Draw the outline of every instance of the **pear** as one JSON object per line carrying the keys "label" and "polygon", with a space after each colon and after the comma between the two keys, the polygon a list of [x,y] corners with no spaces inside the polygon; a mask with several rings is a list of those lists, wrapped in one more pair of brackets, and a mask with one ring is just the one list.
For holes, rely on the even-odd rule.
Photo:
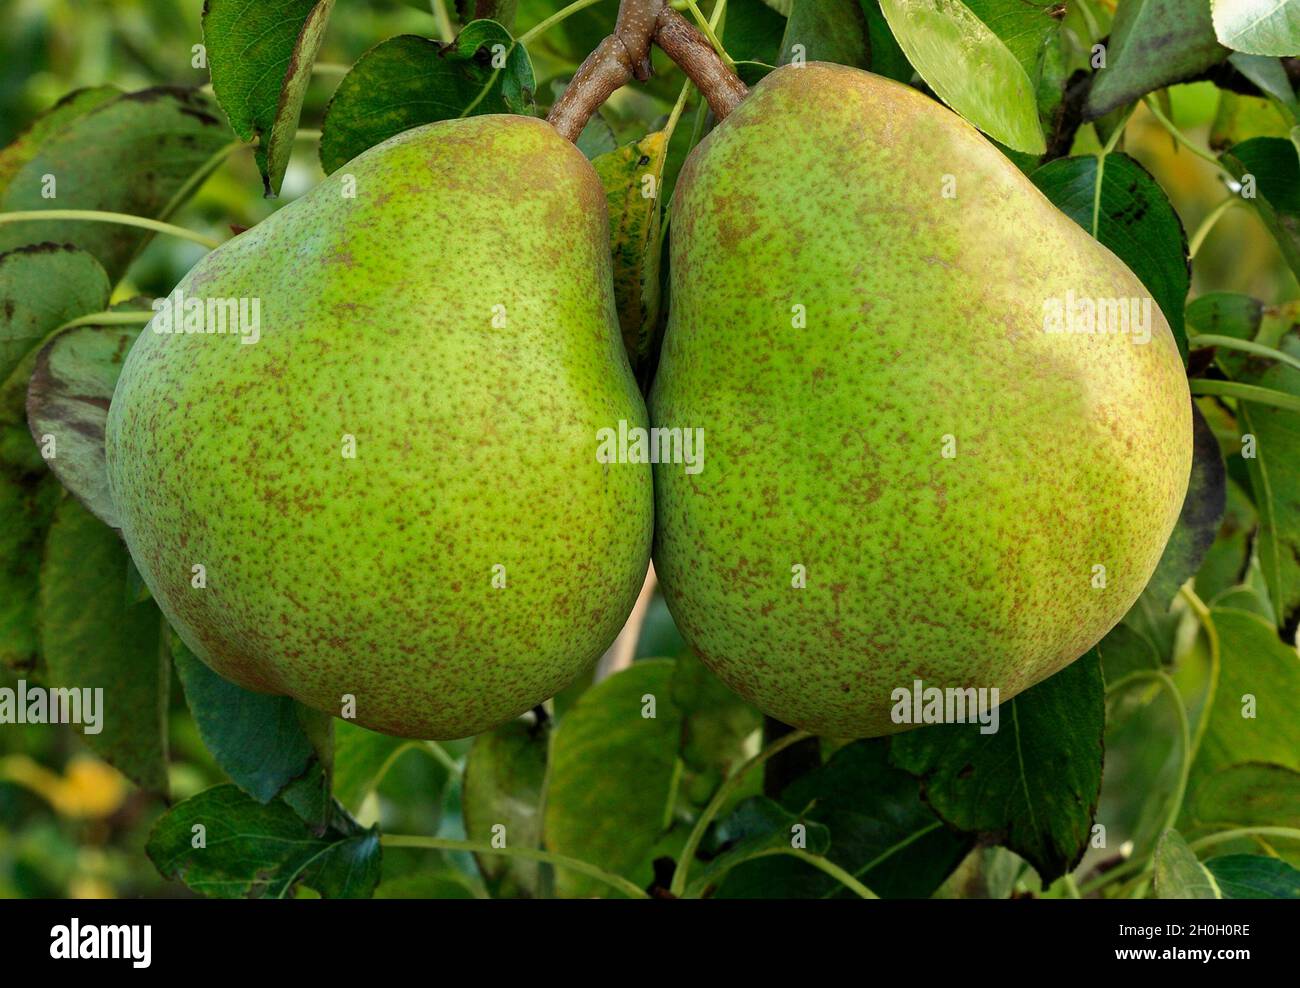
{"label": "pear", "polygon": [[[913,689],[995,689],[1004,701],[1065,667],[1097,642],[1129,610],[1154,570],[1184,500],[1193,450],[1190,395],[1176,344],[1151,295],[1125,265],[1057,209],[985,139],[950,111],[908,87],[847,67],[815,63],[772,72],[694,151],[681,171],[671,229],[671,313],[649,408],[656,429],[701,429],[705,440],[702,470],[657,463],[655,566],[670,610],[687,641],[730,687],[779,720],[831,737],[877,736],[908,728]],[[1081,332],[1061,308],[1144,299],[1147,331]]]}
{"label": "pear", "polygon": [[[653,507],[650,466],[598,462],[598,429],[646,425],[645,405],[630,372],[615,313],[604,192],[583,155],[543,120],[485,115],[411,129],[363,153],[304,196],[202,259],[137,339],[117,384],[106,427],[109,481],[127,545],[144,580],[182,640],[219,674],[248,689],[284,695],[387,734],[424,738],[464,738],[514,717],[558,692],[607,648],[625,621],[648,569]],[[221,332],[208,303],[241,304],[240,334]],[[192,323],[165,314],[194,300],[206,311]]]}

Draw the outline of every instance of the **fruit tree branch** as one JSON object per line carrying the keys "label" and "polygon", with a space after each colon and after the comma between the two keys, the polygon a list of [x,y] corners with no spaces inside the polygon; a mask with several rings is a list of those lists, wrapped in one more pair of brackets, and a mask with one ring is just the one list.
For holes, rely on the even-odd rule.
{"label": "fruit tree branch", "polygon": [[702,33],[669,6],[665,5],[659,9],[654,40],[665,53],[680,67],[705,98],[715,117],[721,122],[748,94],[748,89],[743,82],[725,62]]}
{"label": "fruit tree branch", "polygon": [[592,115],[618,89],[634,77],[640,80],[649,79],[651,72],[650,49],[660,13],[666,6],[666,0],[621,0],[614,32],[603,40],[581,65],[566,89],[549,113],[547,119],[567,139],[575,142]]}

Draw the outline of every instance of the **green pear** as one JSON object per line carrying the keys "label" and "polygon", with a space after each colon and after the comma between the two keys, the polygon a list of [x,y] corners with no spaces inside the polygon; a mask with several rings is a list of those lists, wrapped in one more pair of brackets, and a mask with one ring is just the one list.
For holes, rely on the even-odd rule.
{"label": "green pear", "polygon": [[202,333],[186,332],[160,310],[127,356],[106,423],[109,481],[131,555],[162,610],[186,644],[218,673],[248,689],[284,695],[388,734],[425,738],[467,737],[516,716],[558,692],[611,644],[634,603],[648,565],[653,507],[650,466],[598,462],[598,429],[647,424],[615,315],[604,192],[592,167],[548,123],[525,117],[484,115],[411,129],[360,155],[307,194],[207,256],[179,284],[180,300],[242,300],[260,303],[260,332],[221,333],[208,311]]}
{"label": "green pear", "polygon": [[[1189,391],[1175,341],[1150,294],[1124,264],[1057,209],[990,143],[951,112],[912,89],[849,67],[813,64],[774,71],[693,152],[680,175],[671,229],[672,309],[649,408],[656,429],[704,430],[703,469],[657,463],[655,566],[671,613],[700,657],[733,689],[780,721],[833,737],[877,736],[912,727],[893,708],[919,679],[925,689],[997,689],[1003,701],[1048,677],[1087,651],[1127,612],[1151,576],[1184,501],[1191,463],[1192,425]],[[1060,332],[1057,304],[1146,299],[1147,332]]]}

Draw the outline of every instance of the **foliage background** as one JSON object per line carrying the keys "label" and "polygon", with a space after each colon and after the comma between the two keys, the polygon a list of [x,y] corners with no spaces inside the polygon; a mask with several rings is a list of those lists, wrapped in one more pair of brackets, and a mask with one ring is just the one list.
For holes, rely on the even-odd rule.
{"label": "foliage background", "polygon": [[[547,841],[577,856],[596,839],[582,821],[606,814],[639,833],[605,839],[603,865],[644,885],[659,854],[677,855],[688,830],[728,770],[756,750],[760,716],[726,692],[693,660],[657,595],[635,649],[636,667],[585,692],[582,682],[555,701],[559,732],[547,738],[521,722],[479,740],[437,745],[396,741],[338,724],[334,740],[334,791],[360,828],[457,839],[520,802],[534,807],[510,823],[538,839],[538,791],[547,784]],[[916,796],[916,777],[927,777],[926,729],[888,755],[884,744],[824,745],[802,766],[780,759],[788,778],[753,776],[730,798],[704,849],[757,848],[792,819],[808,816],[811,850],[827,847],[879,894],[990,896],[1076,893],[1072,878],[1045,885],[1026,862],[1073,856],[1052,842],[1021,841],[1017,850],[982,845],[999,826],[954,826],[958,812],[937,817]],[[1181,717],[1205,721],[1212,646],[1195,614],[1179,602],[1171,614],[1132,615],[1102,648],[1109,688],[1135,670],[1167,672],[1179,703],[1172,705],[1159,677],[1108,695],[1106,771],[1098,814],[1110,830],[1107,850],[1092,850],[1074,872],[1081,880],[1100,864],[1114,866],[1121,844],[1149,859],[1170,822],[1200,835],[1243,821],[1215,819],[1212,808],[1267,792],[1273,801],[1258,820],[1300,827],[1299,748],[1272,758],[1253,741],[1222,740],[1206,773],[1243,761],[1251,765],[1168,821],[1168,802],[1187,780],[1178,747]],[[183,885],[164,878],[146,853],[146,840],[169,803],[122,777],[67,728],[1,727],[0,732],[0,896],[143,896],[189,894]],[[193,0],[11,0],[0,12],[0,145],[7,144],[68,91],[109,82],[129,91],[162,84],[205,86],[208,72],[191,66],[192,47],[202,39],[199,4]],[[1276,664],[1273,696],[1295,711],[1295,649],[1267,630],[1279,622],[1258,560],[1258,495],[1241,460],[1232,404],[1200,403],[1227,459],[1227,514],[1194,586],[1205,601],[1227,607],[1217,634],[1224,667]],[[1212,227],[1192,265],[1190,301],[1214,292],[1244,293],[1276,308],[1275,340],[1290,336],[1300,285],[1257,210],[1233,207]],[[601,888],[566,870],[451,851],[386,846],[377,895],[596,894]],[[221,690],[192,659],[179,654],[167,697],[167,785],[173,806],[238,776],[243,789],[256,788],[265,766],[231,772],[236,758],[202,721],[203,699]],[[220,239],[260,220],[315,185],[324,175],[311,133],[296,141],[279,199],[266,199],[251,149],[231,154],[170,221]],[[429,3],[339,0],[305,98],[301,127],[316,131],[347,66],[394,34],[445,37]],[[1138,105],[1120,147],[1153,175],[1189,234],[1224,200],[1224,179],[1214,165],[1181,146],[1146,106]],[[1202,81],[1160,90],[1164,112],[1192,142],[1216,150],[1277,128],[1267,105]],[[683,86],[681,73],[659,56],[656,79],[618,92],[583,138],[589,154],[609,153],[662,127]],[[540,110],[550,104],[582,57],[612,28],[616,2],[604,0],[529,42]],[[157,236],[114,288],[112,302],[165,295],[205,251],[197,244]],[[775,62],[786,23],[778,3],[732,0],[720,35],[736,60]],[[727,894],[832,894],[836,886],[800,861],[736,866],[722,890]],[[1115,5],[1096,0],[1085,7],[1071,4],[1048,42],[1062,59],[1061,81],[1085,67],[1089,43],[1107,33]],[[616,693],[638,696],[649,687],[673,698],[658,746],[620,734],[608,711]],[[693,90],[664,157],[664,202],[681,161],[708,122]],[[547,0],[520,0],[516,37],[564,4]],[[1297,863],[1295,854],[1269,842],[1244,840],[1221,848]],[[1085,124],[1069,149],[1073,157],[1093,154],[1109,133]],[[902,833],[914,852],[874,866],[870,854]],[[336,820],[336,838],[364,856],[365,842]],[[1173,836],[1162,860],[1169,870],[1188,863]],[[679,797],[667,801],[647,783],[662,777]],[[1149,880],[1139,875],[1117,891],[1149,892]],[[0,686],[14,686],[19,674],[0,666]]]}

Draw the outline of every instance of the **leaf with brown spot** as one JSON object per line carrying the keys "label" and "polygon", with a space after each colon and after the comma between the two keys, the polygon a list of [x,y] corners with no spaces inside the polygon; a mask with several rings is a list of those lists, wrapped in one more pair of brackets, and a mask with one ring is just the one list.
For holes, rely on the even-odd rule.
{"label": "leaf with brown spot", "polygon": [[278,194],[288,163],[312,70],[335,0],[291,0],[275,4],[249,3],[244,0],[207,0],[203,10],[202,25],[210,66],[214,94],[237,134],[245,141],[258,140],[255,155],[268,198]]}
{"label": "leaf with brown spot", "polygon": [[654,132],[638,141],[597,157],[592,162],[605,190],[610,222],[610,236],[616,305],[623,338],[634,372],[638,370],[649,355],[660,309],[660,263],[661,198],[667,143],[663,132]]}
{"label": "leaf with brown spot", "polygon": [[[40,350],[28,388],[27,415],[34,440],[53,453],[46,461],[59,479],[98,519],[115,528],[120,526],[109,489],[105,456],[105,426],[109,407],[124,360],[141,327],[130,325],[84,325],[63,330]],[[128,310],[139,306],[128,304]]]}

